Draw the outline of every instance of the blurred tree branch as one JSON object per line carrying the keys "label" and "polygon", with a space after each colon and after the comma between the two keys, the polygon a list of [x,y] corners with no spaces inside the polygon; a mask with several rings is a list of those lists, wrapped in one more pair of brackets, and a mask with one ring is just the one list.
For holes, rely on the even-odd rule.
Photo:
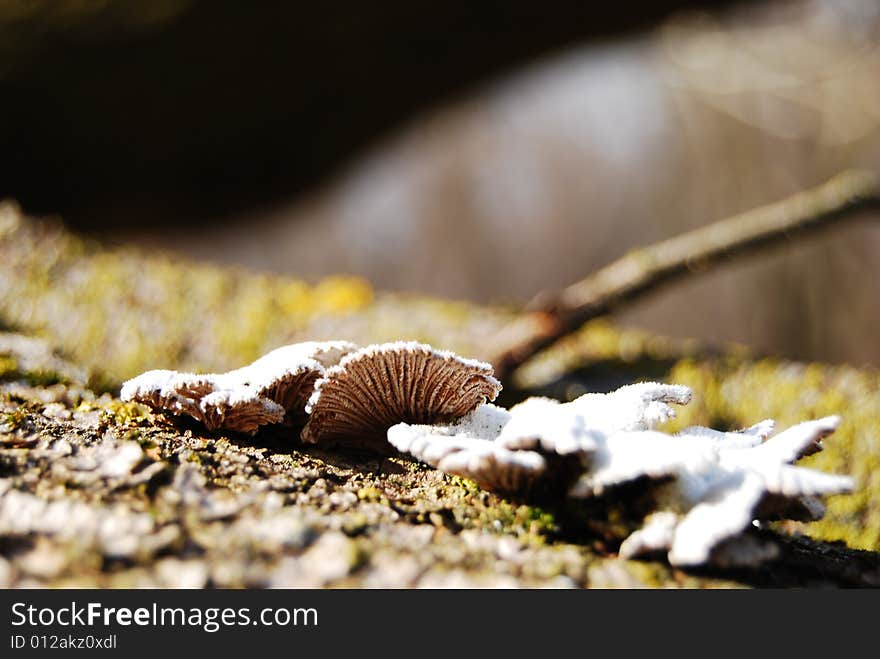
{"label": "blurred tree branch", "polygon": [[609,313],[679,278],[706,271],[726,259],[751,253],[757,248],[780,243],[837,221],[857,216],[859,210],[880,207],[880,176],[873,172],[853,170],[841,173],[822,185],[799,193],[782,201],[752,210],[652,245],[635,249],[589,276],[557,292],[539,294],[529,306],[530,310],[498,333],[490,357],[499,377],[504,378],[538,352],[592,319]]}

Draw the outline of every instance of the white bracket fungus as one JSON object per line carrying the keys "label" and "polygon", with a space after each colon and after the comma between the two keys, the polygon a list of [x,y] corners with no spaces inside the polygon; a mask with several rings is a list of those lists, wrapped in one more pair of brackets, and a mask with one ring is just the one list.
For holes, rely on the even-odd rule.
{"label": "white bracket fungus", "polygon": [[301,343],[279,348],[246,367],[225,373],[201,375],[152,370],[124,383],[121,397],[173,415],[189,415],[209,428],[252,433],[265,424],[303,425],[302,440],[328,447],[339,445],[386,453],[395,448],[445,472],[472,479],[485,489],[517,496],[549,495],[602,502],[611,491],[617,498],[629,496],[621,486],[637,482],[642,496],[647,492],[654,508],[642,525],[621,544],[620,555],[631,558],[665,551],[672,565],[755,564],[773,557],[775,548],[747,534],[755,521],[778,519],[819,519],[825,512],[820,496],[852,491],[852,479],[795,466],[796,460],[822,449],[821,440],[838,428],[837,416],[804,422],[773,436],[774,424],[770,419],[735,433],[694,426],[671,436],[655,428],[675,416],[674,405],[688,404],[692,393],[686,386],[651,383],[632,384],[607,394],[587,394],[565,404],[548,398],[531,398],[508,410],[489,404],[502,389],[490,365],[414,342],[389,343],[358,349],[347,341]]}
{"label": "white bracket fungus", "polygon": [[219,374],[195,374],[164,370],[148,371],[124,383],[121,393],[121,399],[142,403],[154,410],[177,416],[189,416],[201,422],[210,430],[223,429],[252,434],[265,424],[303,425],[305,419],[305,407],[316,381],[326,369],[357,348],[354,344],[343,341],[299,343],[278,348],[245,367]]}
{"label": "white bracket fungus", "polygon": [[835,430],[840,420],[836,416],[805,422],[772,437],[773,421],[765,421],[740,432],[727,433],[700,427],[689,428],[674,436],[651,429],[675,414],[669,403],[685,404],[691,398],[688,388],[650,383],[625,387],[606,395],[590,394],[565,405],[548,399],[530,399],[506,411],[485,405],[450,425],[432,426],[400,424],[388,430],[388,439],[396,448],[444,471],[472,479],[485,488],[507,494],[523,495],[535,490],[564,491],[572,498],[597,498],[624,484],[640,481],[653,491],[656,512],[646,518],[646,524],[623,542],[620,555],[630,558],[666,550],[670,563],[678,565],[753,563],[768,559],[773,553],[744,536],[754,521],[780,518],[815,519],[825,513],[818,496],[852,491],[853,480],[792,465],[797,459],[821,449],[821,439]]}
{"label": "white bracket fungus", "polygon": [[331,446],[338,445],[366,448],[385,454],[391,450],[385,438],[388,428],[401,422],[414,423],[445,423],[464,416],[481,404],[495,399],[501,388],[490,364],[461,357],[449,351],[438,351],[427,345],[413,342],[398,342],[369,346],[348,355],[315,382],[315,390],[306,408],[310,418],[301,435],[305,442]]}
{"label": "white bracket fungus", "polygon": [[[442,470],[472,479],[485,488],[502,493],[523,494],[536,488],[556,489],[568,487],[563,475],[577,476],[583,469],[583,461],[597,449],[604,433],[648,429],[675,416],[671,403],[684,404],[690,400],[691,392],[686,386],[643,383],[624,387],[608,394],[587,394],[569,403],[563,403],[547,398],[531,398],[507,410],[491,405],[482,405],[470,414],[447,425],[411,425],[402,423],[388,430],[388,440],[394,447]],[[553,461],[554,469],[548,469],[548,461]]]}

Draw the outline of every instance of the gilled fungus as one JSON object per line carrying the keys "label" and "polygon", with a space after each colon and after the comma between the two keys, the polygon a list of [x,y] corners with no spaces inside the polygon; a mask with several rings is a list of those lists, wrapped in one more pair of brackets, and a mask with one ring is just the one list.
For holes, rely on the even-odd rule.
{"label": "gilled fungus", "polygon": [[548,469],[547,458],[537,451],[507,449],[494,440],[512,417],[509,411],[491,404],[483,404],[476,408],[472,413],[447,425],[422,425],[399,423],[388,430],[388,441],[395,448],[447,473],[466,476],[486,490],[507,493],[528,493],[546,477]]}
{"label": "gilled fungus", "polygon": [[[435,426],[401,424],[389,429],[388,439],[396,448],[451,474],[470,478],[485,488],[506,494],[524,495],[537,491],[550,491],[573,498],[589,498],[598,501],[613,491],[616,503],[628,496],[651,499],[654,512],[646,517],[643,526],[622,542],[621,556],[636,557],[664,551],[672,565],[725,564],[753,564],[773,558],[774,551],[748,534],[755,521],[779,519],[819,519],[825,512],[820,496],[851,491],[854,483],[847,477],[827,474],[792,464],[802,457],[822,449],[821,439],[834,431],[840,419],[832,417],[802,423],[772,437],[773,421],[765,421],[740,432],[727,433],[700,427],[689,428],[674,436],[651,429],[674,413],[668,403],[686,403],[690,396],[686,389],[648,383],[622,389],[607,395],[562,404],[546,399],[530,399],[506,412],[486,405],[452,424]],[[643,484],[634,490],[620,487],[634,482]]]}
{"label": "gilled fungus", "polygon": [[481,405],[470,414],[447,425],[422,425],[398,424],[388,431],[388,440],[395,448],[446,472],[469,478],[486,489],[504,494],[529,495],[537,493],[565,495],[568,489],[583,472],[586,458],[596,450],[602,433],[648,429],[675,416],[671,403],[683,404],[690,400],[691,393],[687,386],[641,383],[624,387],[610,394],[587,394],[569,403],[541,397],[530,398],[508,410],[491,405]]}
{"label": "gilled fungus", "polygon": [[388,429],[401,422],[419,424],[447,423],[466,415],[485,402],[494,400],[501,389],[501,384],[493,377],[491,365],[414,342],[397,342],[366,347],[348,355],[315,382],[315,390],[306,408],[310,416],[301,436],[304,441],[325,446],[341,445],[368,449],[380,453],[393,451],[386,439]]}
{"label": "gilled fungus", "polygon": [[778,519],[814,520],[825,514],[822,496],[852,491],[852,479],[795,466],[798,459],[822,449],[821,439],[835,431],[840,419],[830,417],[802,423],[773,436],[774,424],[770,419],[735,433],[694,426],[671,436],[656,427],[675,416],[675,406],[689,403],[692,391],[685,386],[654,383],[633,384],[607,394],[587,394],[566,404],[547,398],[531,398],[507,410],[491,404],[501,389],[490,365],[409,341],[356,348],[353,344],[340,341],[300,343],[275,350],[248,366],[227,373],[202,375],[153,370],[124,383],[122,399],[138,401],[166,414],[191,416],[210,428],[252,433],[265,424],[303,425],[301,439],[324,447],[345,446],[387,453],[397,449],[448,473],[471,479],[487,490],[519,497],[589,499],[600,508],[610,502],[625,506],[630,498],[640,527],[622,541],[619,554],[629,558],[664,552],[672,565],[755,564],[773,558],[777,547],[751,534],[754,523]]}
{"label": "gilled fungus", "polygon": [[297,343],[276,349],[247,366],[222,374],[195,374],[164,370],[148,371],[124,383],[121,393],[121,399],[142,403],[155,411],[176,416],[189,416],[203,423],[209,430],[222,429],[251,434],[266,424],[302,425],[305,421],[305,406],[313,391],[315,382],[327,369],[356,348],[354,344],[343,341]]}

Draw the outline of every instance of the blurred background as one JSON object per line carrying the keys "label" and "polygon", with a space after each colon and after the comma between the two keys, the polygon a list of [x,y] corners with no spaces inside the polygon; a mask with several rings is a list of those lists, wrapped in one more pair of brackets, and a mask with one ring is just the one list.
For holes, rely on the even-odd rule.
{"label": "blurred background", "polygon": [[[192,0],[6,0],[0,7],[0,196],[17,199],[29,214],[60,214],[69,226],[109,244],[131,243],[177,251],[183,256],[312,278],[331,273],[359,274],[379,287],[489,303],[522,304],[538,292],[575,281],[634,247],[785,197],[851,167],[880,167],[880,4],[877,0],[655,1],[629,3],[535,2],[406,2],[313,4]],[[801,359],[880,365],[880,295],[880,222],[855,222],[695,278],[632,306],[616,318],[622,323],[676,336],[745,343],[763,351]]]}

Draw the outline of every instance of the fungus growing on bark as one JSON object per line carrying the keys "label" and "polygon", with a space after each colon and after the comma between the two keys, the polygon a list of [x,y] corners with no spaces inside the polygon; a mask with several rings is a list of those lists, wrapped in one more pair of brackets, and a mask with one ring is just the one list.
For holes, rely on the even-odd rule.
{"label": "fungus growing on bark", "polygon": [[491,365],[414,342],[398,342],[370,346],[349,354],[316,381],[315,390],[305,410],[311,415],[301,435],[304,441],[325,446],[341,445],[368,449],[380,453],[391,452],[386,436],[389,428],[401,422],[419,424],[447,423],[466,415],[485,402],[494,400],[501,389],[501,384],[493,377]]}
{"label": "fungus growing on bark", "polygon": [[543,446],[552,453],[564,455],[592,445],[590,434],[596,431],[608,433],[624,431],[651,430],[659,424],[675,417],[673,404],[684,405],[690,401],[692,393],[687,386],[648,382],[628,385],[606,394],[589,393],[567,403],[541,397],[530,398],[511,408],[509,420],[498,437],[498,441],[502,446],[512,449],[527,449]]}
{"label": "fungus growing on bark", "polygon": [[274,350],[247,366],[222,374],[195,374],[164,370],[148,371],[124,383],[120,398],[145,404],[155,411],[176,416],[189,416],[203,423],[209,430],[222,429],[251,434],[266,424],[302,425],[305,420],[305,407],[316,381],[326,369],[357,348],[354,344],[343,341],[294,343]]}
{"label": "fungus growing on bark", "polygon": [[670,402],[683,403],[689,399],[689,390],[651,383],[564,404],[547,399],[530,399],[508,411],[485,405],[452,424],[436,426],[400,424],[388,430],[389,441],[398,449],[451,474],[470,478],[488,490],[523,496],[539,490],[557,491],[572,498],[598,498],[613,490],[622,496],[629,496],[619,486],[639,481],[638,495],[649,491],[655,512],[621,545],[621,556],[632,557],[665,551],[672,565],[753,564],[771,558],[774,551],[746,535],[755,520],[818,519],[825,513],[820,496],[851,491],[854,483],[848,477],[832,475],[793,465],[801,457],[822,449],[821,439],[834,431],[840,421],[836,416],[800,423],[771,438],[774,422],[767,420],[739,432],[723,432],[701,427],[688,428],[674,436],[650,429],[673,413]]}
{"label": "fungus growing on bark", "polygon": [[405,423],[397,424],[388,430],[388,440],[395,448],[447,473],[465,476],[473,480],[484,489],[501,492],[529,492],[545,476],[548,467],[546,458],[536,451],[524,450],[513,450],[503,447],[494,440],[511,418],[511,412],[491,404],[482,404],[468,415],[447,425],[413,425]]}
{"label": "fungus growing on bark", "polygon": [[607,394],[587,394],[569,403],[563,403],[547,398],[530,398],[507,411],[494,405],[482,405],[468,415],[448,425],[411,425],[404,423],[390,428],[387,439],[395,448],[444,471],[472,479],[486,489],[503,493],[523,495],[540,490],[564,495],[573,481],[584,469],[583,461],[596,447],[599,432],[649,428],[676,415],[669,403],[684,403],[690,400],[691,393],[687,386],[640,382]]}
{"label": "fungus growing on bark", "polygon": [[[821,449],[821,439],[831,434],[839,424],[838,416],[800,423],[764,441],[753,441],[759,435],[754,428],[735,434],[751,436],[749,441],[727,443],[703,429],[696,433],[691,429],[673,438],[673,442],[686,441],[688,455],[674,464],[668,464],[667,473],[673,480],[657,489],[658,507],[669,514],[666,524],[673,528],[650,548],[636,532],[621,545],[621,555],[630,558],[666,548],[670,563],[677,565],[696,565],[715,561],[714,552],[726,542],[739,538],[752,527],[752,522],[784,518],[819,519],[824,515],[824,507],[818,497],[852,491],[854,484],[851,478],[822,472],[793,465],[800,458]],[[734,552],[726,546],[723,560],[725,564],[751,564],[769,556],[766,552]]]}

